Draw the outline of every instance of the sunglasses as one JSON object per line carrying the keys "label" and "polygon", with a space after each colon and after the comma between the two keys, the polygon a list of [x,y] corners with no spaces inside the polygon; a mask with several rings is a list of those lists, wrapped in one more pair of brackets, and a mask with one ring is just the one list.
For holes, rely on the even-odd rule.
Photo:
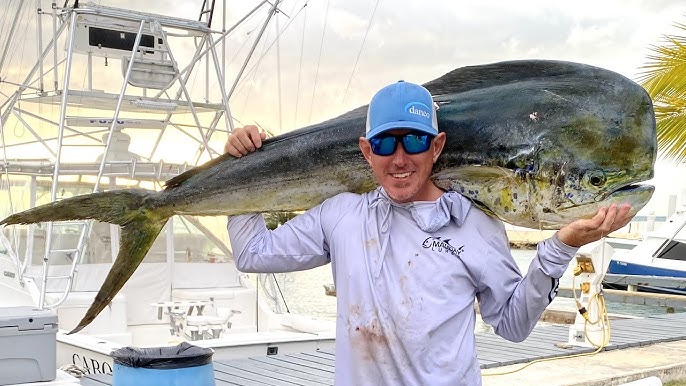
{"label": "sunglasses", "polygon": [[422,132],[412,131],[405,134],[398,135],[382,134],[369,139],[372,151],[375,155],[386,156],[392,155],[395,151],[399,142],[402,143],[403,148],[407,154],[418,154],[427,151],[430,147],[433,136]]}

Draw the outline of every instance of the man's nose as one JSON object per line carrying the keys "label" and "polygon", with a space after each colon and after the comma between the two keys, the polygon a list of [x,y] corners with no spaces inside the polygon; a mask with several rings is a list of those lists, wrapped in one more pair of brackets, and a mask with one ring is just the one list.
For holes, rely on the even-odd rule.
{"label": "man's nose", "polygon": [[408,162],[409,158],[409,156],[406,152],[402,145],[403,144],[398,144],[398,145],[395,151],[392,156],[392,161],[395,165],[399,166],[404,165]]}

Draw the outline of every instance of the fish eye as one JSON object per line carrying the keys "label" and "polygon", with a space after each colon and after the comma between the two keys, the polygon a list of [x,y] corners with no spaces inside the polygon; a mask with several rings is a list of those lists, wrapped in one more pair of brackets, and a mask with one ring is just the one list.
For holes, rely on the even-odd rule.
{"label": "fish eye", "polygon": [[593,170],[595,171],[592,171],[587,174],[587,178],[590,184],[597,187],[603,185],[606,181],[606,177],[604,173],[602,171],[598,170]]}

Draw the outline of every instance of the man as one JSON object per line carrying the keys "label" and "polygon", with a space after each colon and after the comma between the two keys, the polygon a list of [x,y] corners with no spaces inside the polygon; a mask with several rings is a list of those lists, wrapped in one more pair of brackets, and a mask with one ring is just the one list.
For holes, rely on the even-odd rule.
{"label": "man", "polygon": [[[368,109],[366,136],[359,138],[359,147],[380,185],[376,190],[362,195],[343,193],[329,199],[270,232],[259,214],[230,217],[228,229],[238,269],[245,272],[281,272],[308,269],[331,262],[337,292],[336,385],[480,385],[481,377],[475,347],[474,327],[475,321],[474,300],[478,299],[483,320],[493,326],[496,333],[511,341],[522,341],[528,336],[546,307],[555,296],[558,281],[579,246],[599,239],[629,222],[629,205],[602,207],[594,218],[576,221],[561,229],[552,238],[542,241],[526,275],[522,277],[512,257],[502,222],[488,216],[457,192],[444,192],[430,181],[431,171],[445,144],[446,134],[438,131],[433,99],[423,86],[401,81],[381,89],[373,98]],[[231,134],[224,150],[239,158],[260,147],[265,136],[252,125]]]}

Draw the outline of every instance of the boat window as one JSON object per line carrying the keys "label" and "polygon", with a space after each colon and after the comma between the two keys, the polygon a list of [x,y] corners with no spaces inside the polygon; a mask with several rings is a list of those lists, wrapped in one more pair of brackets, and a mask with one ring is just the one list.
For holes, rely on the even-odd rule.
{"label": "boat window", "polygon": [[663,248],[659,255],[656,257],[658,258],[674,260],[686,261],[686,243],[680,242],[675,240],[671,240],[667,246]]}
{"label": "boat window", "polygon": [[[89,45],[93,47],[102,48],[108,48],[130,52],[133,48],[136,39],[137,33],[127,32],[94,27],[89,27]],[[142,47],[154,48],[155,37],[151,35],[142,34],[139,45]],[[149,51],[150,53],[154,53],[154,51]]]}
{"label": "boat window", "polygon": [[223,247],[206,235],[200,228],[210,231],[213,235],[218,235],[216,231],[211,231],[201,222],[196,219],[180,216],[174,216],[172,220],[167,224],[155,241],[144,261],[145,262],[166,262],[167,239],[169,223],[173,224],[174,237],[173,241],[174,249],[174,262],[196,262],[219,263],[227,262],[228,260],[226,253],[222,252]]}

